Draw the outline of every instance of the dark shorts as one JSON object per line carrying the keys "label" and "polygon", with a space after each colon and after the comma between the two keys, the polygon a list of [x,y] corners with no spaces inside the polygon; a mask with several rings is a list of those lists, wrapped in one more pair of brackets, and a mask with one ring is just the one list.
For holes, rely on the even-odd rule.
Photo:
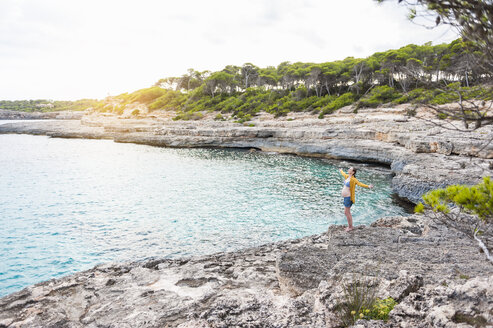
{"label": "dark shorts", "polygon": [[347,207],[351,207],[353,204],[350,197],[344,197],[343,200],[344,206]]}

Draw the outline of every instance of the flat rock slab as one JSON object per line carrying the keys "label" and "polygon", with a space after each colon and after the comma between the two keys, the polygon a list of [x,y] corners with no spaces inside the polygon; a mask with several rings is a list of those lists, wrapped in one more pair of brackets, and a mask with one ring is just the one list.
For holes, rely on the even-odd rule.
{"label": "flat rock slab", "polygon": [[358,227],[350,233],[343,233],[342,227],[330,226],[328,233],[320,236],[310,244],[281,253],[277,260],[277,271],[281,288],[285,292],[298,295],[319,285],[320,281],[350,272],[362,275],[379,276],[388,280],[396,280],[400,271],[404,270],[410,274],[424,277],[424,283],[439,283],[444,280],[457,278],[461,276],[472,277],[493,272],[492,266],[485,262],[485,258],[476,245],[462,233],[439,224],[424,223],[419,216],[399,219],[400,229],[385,226],[391,222],[391,218],[382,221],[378,221],[369,227]]}

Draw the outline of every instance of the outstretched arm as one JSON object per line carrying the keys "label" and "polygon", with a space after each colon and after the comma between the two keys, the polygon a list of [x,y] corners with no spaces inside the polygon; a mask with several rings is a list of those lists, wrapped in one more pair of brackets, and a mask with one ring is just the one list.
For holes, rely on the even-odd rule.
{"label": "outstretched arm", "polygon": [[371,185],[367,185],[360,182],[356,179],[355,183],[359,186],[366,188],[372,189],[373,187],[373,185],[369,184]]}
{"label": "outstretched arm", "polygon": [[339,169],[340,174],[345,178],[347,179],[348,177],[348,175],[341,169]]}

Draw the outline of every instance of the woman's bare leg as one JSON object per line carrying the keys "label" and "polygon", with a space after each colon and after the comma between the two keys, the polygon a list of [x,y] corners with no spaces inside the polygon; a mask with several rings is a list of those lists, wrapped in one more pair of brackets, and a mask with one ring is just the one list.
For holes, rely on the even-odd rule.
{"label": "woman's bare leg", "polygon": [[345,213],[348,223],[348,228],[346,228],[346,232],[347,231],[353,230],[353,226],[352,217],[350,210],[350,207],[345,207]]}

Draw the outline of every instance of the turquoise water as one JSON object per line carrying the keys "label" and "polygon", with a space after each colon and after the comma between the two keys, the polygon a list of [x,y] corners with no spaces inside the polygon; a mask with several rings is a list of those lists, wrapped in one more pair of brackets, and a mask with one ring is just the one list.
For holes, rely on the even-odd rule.
{"label": "turquoise water", "polygon": [[[293,156],[234,150],[204,149],[172,149],[130,144],[120,144],[105,140],[60,139],[25,135],[0,135],[0,296],[16,291],[28,285],[89,268],[101,262],[135,260],[153,256],[178,257],[232,250],[326,231],[329,224],[345,224],[341,193],[342,182],[336,167],[347,168],[353,164]],[[373,191],[360,188],[357,192],[357,203],[353,208],[355,224],[367,224],[381,216],[407,213],[391,196],[390,173],[386,168],[359,165],[358,179],[376,185]]]}

